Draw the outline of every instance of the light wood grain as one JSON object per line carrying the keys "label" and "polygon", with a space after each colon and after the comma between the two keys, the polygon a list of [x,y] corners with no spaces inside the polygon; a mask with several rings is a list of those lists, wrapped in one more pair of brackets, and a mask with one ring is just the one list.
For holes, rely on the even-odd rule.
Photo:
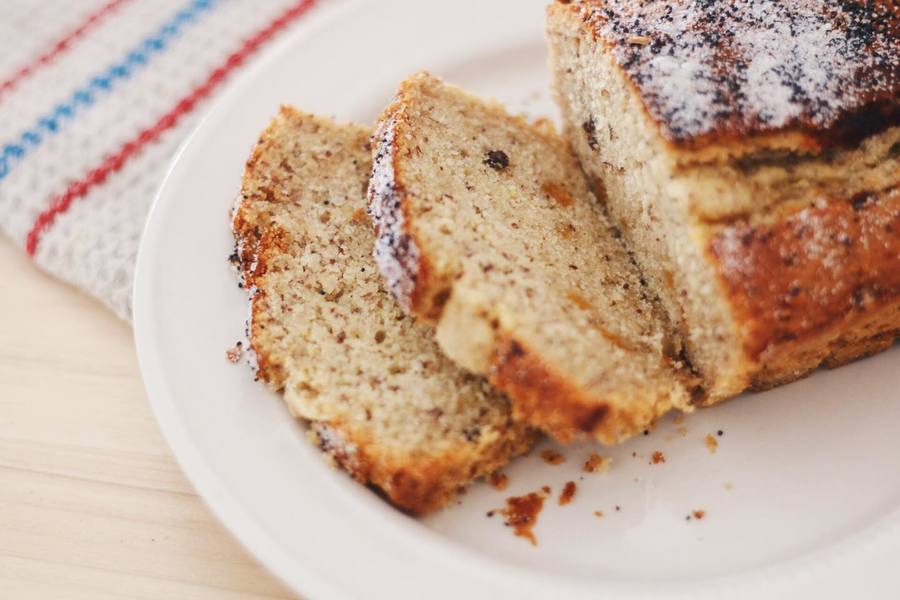
{"label": "light wood grain", "polygon": [[131,330],[92,299],[40,272],[7,240],[0,240],[0,399],[0,598],[30,599],[248,599],[293,598],[292,594],[253,560],[214,518],[183,476],[159,432],[148,405],[138,373]]}

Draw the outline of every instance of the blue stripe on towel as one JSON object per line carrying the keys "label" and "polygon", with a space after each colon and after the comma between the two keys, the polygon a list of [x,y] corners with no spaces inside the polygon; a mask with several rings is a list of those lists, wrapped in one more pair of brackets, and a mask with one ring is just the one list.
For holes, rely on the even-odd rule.
{"label": "blue stripe on towel", "polygon": [[56,105],[50,113],[38,119],[36,123],[19,135],[16,141],[5,144],[0,155],[0,181],[6,178],[15,166],[49,137],[59,132],[66,122],[78,115],[80,111],[93,105],[101,94],[108,92],[118,83],[128,79],[154,57],[166,50],[170,42],[179,35],[186,26],[192,24],[217,4],[219,0],[192,0],[188,5],[180,10],[156,32],[142,41],[125,55],[124,59],[112,65],[99,74],[89,79],[87,83],[73,92],[68,99]]}

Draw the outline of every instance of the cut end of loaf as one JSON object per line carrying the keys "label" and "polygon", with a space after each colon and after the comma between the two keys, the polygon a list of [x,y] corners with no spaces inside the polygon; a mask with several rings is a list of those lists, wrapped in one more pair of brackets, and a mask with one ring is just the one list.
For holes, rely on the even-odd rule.
{"label": "cut end of loaf", "polygon": [[[709,396],[698,401],[705,404],[722,401],[748,388],[762,389],[800,378],[823,364],[835,364],[888,347],[898,328],[896,266],[900,228],[895,192],[900,171],[900,130],[891,119],[881,120],[876,131],[850,117],[852,145],[809,144],[803,122],[771,128],[725,93],[722,119],[746,118],[744,134],[734,137],[729,129],[713,127],[685,146],[674,144],[648,104],[647,89],[634,77],[652,61],[665,59],[671,36],[689,38],[705,26],[697,8],[680,3],[575,0],[550,7],[548,33],[557,97],[564,115],[566,134],[586,171],[603,184],[608,213],[622,232],[653,290],[661,297],[671,320],[682,330],[687,357],[703,378]],[[826,0],[797,6],[752,1],[732,12],[737,17],[751,10],[774,20],[771,35],[780,35],[794,24],[791,14],[815,7],[836,7],[839,14],[847,5]],[[658,44],[657,60],[652,45],[630,44],[623,37],[634,29],[651,26],[665,32],[665,44]],[[784,56],[792,44],[774,52],[763,44],[754,58],[784,69],[807,56]],[[739,70],[743,57],[726,52],[715,57],[726,77]],[[690,90],[662,102],[696,102],[699,95]],[[774,95],[770,99],[776,110],[794,110],[792,103]],[[806,30],[817,19],[799,14],[798,31]],[[886,6],[873,2],[848,22]],[[827,34],[846,39],[848,32],[838,28]],[[812,135],[830,135],[827,122]],[[897,21],[896,9],[880,26]],[[836,121],[854,114],[851,106]],[[842,99],[855,102],[853,89]],[[743,43],[728,36],[722,44]],[[756,29],[759,24],[750,19],[745,27]],[[872,30],[873,41],[885,32]],[[627,13],[638,17],[632,20],[620,18]],[[673,21],[664,26],[667,10]],[[847,65],[861,57],[847,56]],[[732,9],[724,3],[715,11]],[[622,56],[635,58],[625,65]],[[896,110],[896,92],[890,101]]]}

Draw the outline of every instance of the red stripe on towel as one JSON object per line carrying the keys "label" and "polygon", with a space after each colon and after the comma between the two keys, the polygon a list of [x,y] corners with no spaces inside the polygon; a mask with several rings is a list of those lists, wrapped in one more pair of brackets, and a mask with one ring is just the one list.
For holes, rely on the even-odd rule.
{"label": "red stripe on towel", "polygon": [[230,73],[239,67],[266,42],[308,11],[317,0],[301,0],[286,10],[262,29],[251,36],[201,83],[152,125],[140,132],[138,136],[127,142],[81,179],[71,183],[63,194],[54,198],[48,208],[38,216],[26,238],[26,250],[29,255],[34,256],[43,234],[52,227],[57,217],[67,211],[76,200],[85,196],[94,188],[104,183],[110,175],[118,171],[132,158],[137,155],[149,144],[155,141],[166,131],[173,128],[183,116],[193,111],[196,106],[220,86]]}
{"label": "red stripe on towel", "polygon": [[0,83],[0,97],[14,88],[23,80],[40,68],[50,63],[70,48],[74,41],[83,36],[100,23],[104,18],[108,16],[130,0],[112,0],[90,15],[74,29],[62,37],[45,52],[37,57],[30,63],[24,66],[8,79]]}

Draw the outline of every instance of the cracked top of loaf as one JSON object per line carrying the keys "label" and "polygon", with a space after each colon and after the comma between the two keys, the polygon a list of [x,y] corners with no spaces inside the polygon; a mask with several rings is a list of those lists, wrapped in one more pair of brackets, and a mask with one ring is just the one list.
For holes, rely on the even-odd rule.
{"label": "cracked top of loaf", "polygon": [[900,1],[896,0],[656,0],[558,0],[578,12],[584,23],[603,44],[634,86],[648,114],[668,141],[680,147],[697,147],[715,139],[778,135],[787,132],[800,137],[802,144],[817,149],[851,145],[900,123]]}

